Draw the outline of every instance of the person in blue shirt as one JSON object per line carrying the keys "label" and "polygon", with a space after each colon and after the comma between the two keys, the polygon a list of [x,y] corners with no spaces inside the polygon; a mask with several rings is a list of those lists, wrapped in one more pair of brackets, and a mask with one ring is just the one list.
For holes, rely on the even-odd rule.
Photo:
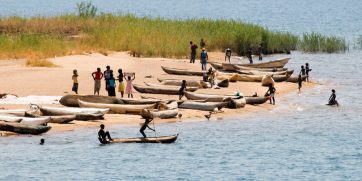
{"label": "person in blue shirt", "polygon": [[108,86],[107,90],[108,92],[108,96],[114,96],[115,98],[116,94],[115,89],[116,85],[114,75],[113,77],[113,72],[110,73],[110,78],[108,79],[108,83],[107,87]]}
{"label": "person in blue shirt", "polygon": [[201,67],[203,71],[206,71],[206,67],[208,59],[208,55],[206,49],[204,48],[202,48],[201,57]]}

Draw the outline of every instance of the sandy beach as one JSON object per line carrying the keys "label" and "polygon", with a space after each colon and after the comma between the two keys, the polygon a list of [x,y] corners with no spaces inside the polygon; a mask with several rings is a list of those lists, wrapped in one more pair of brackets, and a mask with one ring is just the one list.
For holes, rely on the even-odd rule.
{"label": "sandy beach", "polygon": [[[83,95],[89,94],[93,94],[93,80],[90,74],[100,67],[103,72],[108,64],[115,73],[119,68],[123,68],[123,72],[136,72],[135,84],[144,84],[144,82],[154,83],[158,83],[157,78],[173,78],[189,80],[197,78],[193,76],[179,76],[166,74],[160,67],[165,66],[195,70],[200,70],[201,66],[197,59],[195,64],[190,64],[189,60],[185,59],[147,58],[138,58],[132,57],[126,52],[114,52],[106,56],[96,53],[92,53],[80,55],[74,55],[62,57],[56,57],[48,59],[58,66],[54,68],[26,67],[24,60],[4,60],[0,61],[0,76],[3,77],[0,81],[1,88],[0,93],[5,93],[14,94],[21,97],[30,95],[47,96],[62,96],[68,94],[73,94],[71,90],[72,84],[72,70],[77,68],[79,76],[79,93]],[[106,114],[105,120],[92,122],[78,121],[74,121],[70,124],[50,124],[52,128],[47,134],[62,131],[69,131],[89,127],[98,127],[101,122],[107,125],[120,124],[139,124],[143,121],[140,116],[132,115]],[[262,87],[261,83],[251,82],[237,82],[230,84],[228,88],[216,89],[200,89],[196,92],[203,93],[226,94],[234,94],[238,91],[247,96],[256,93],[261,96],[267,91],[267,87]],[[224,109],[219,113],[213,114],[210,121],[219,121],[229,117],[234,117],[247,116],[247,113],[256,112],[265,113],[269,110],[275,108],[277,105],[266,104],[256,106],[248,105],[240,109]],[[155,120],[155,124],[182,121],[205,121],[205,111],[187,110],[181,109],[182,118],[166,119],[159,119]],[[282,82],[275,85],[277,91],[276,96],[277,102],[279,97],[294,91],[298,91],[295,83]],[[209,60],[222,62],[224,58],[224,54],[219,52],[209,52]],[[0,108],[5,109],[17,109],[22,108],[27,109],[30,105],[22,104],[23,105],[2,104]],[[177,95],[165,95],[141,94],[143,95],[157,98],[178,99]],[[103,80],[100,95],[107,95],[104,82]],[[314,83],[303,83],[303,89],[313,87]],[[134,98],[140,98],[140,93],[134,91]],[[60,104],[47,105],[59,108]],[[117,97],[121,96],[117,91]]]}

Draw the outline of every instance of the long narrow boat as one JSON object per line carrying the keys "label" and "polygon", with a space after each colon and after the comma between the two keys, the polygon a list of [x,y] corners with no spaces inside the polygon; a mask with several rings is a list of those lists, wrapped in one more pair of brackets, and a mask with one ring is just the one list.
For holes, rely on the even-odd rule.
{"label": "long narrow boat", "polygon": [[0,115],[5,115],[3,114],[9,115],[24,116],[26,111],[28,110],[22,109],[15,109],[13,110],[0,110]]}
{"label": "long narrow boat", "polygon": [[280,75],[291,74],[295,71],[294,70],[286,71],[268,72],[264,71],[250,70],[236,70],[236,72],[240,74],[253,75]]}
{"label": "long narrow boat", "polygon": [[282,68],[289,62],[290,58],[285,58],[281,59],[272,61],[259,63],[251,64],[239,64],[246,67],[261,68]]}
{"label": "long narrow boat", "polygon": [[4,122],[0,122],[0,131],[7,131],[14,132],[20,134],[29,134],[36,135],[44,133],[50,130],[52,128],[49,126],[37,126],[25,124],[19,123]]}
{"label": "long narrow boat", "polygon": [[18,123],[22,121],[22,118],[18,117],[15,117],[11,115],[0,115],[0,121],[7,122],[16,122]]}
{"label": "long narrow boat", "polygon": [[41,106],[43,107],[39,107],[39,108],[41,112],[44,116],[59,116],[68,115],[87,114],[105,114],[111,109],[105,108],[60,108]]}
{"label": "long narrow boat", "polygon": [[[169,88],[173,89],[177,88],[175,89],[180,89],[180,86],[168,85],[157,84],[144,82],[146,86],[154,87],[158,87]],[[189,87],[187,86],[186,90],[189,91],[195,91],[199,88],[197,87],[193,87],[189,86]]]}
{"label": "long narrow boat", "polygon": [[223,69],[222,63],[216,62],[208,62],[214,69],[219,70]]}
{"label": "long narrow boat", "polygon": [[[238,80],[238,81],[249,82],[260,82],[262,81],[263,75],[239,75]],[[273,78],[275,82],[280,82],[285,81],[290,77],[287,74],[285,75],[272,75],[272,79]]]}
{"label": "long narrow boat", "polygon": [[[76,115],[66,115],[62,116],[50,116],[49,119],[50,117],[49,123],[53,123],[64,124],[68,123],[76,119]],[[26,117],[39,118],[45,117],[40,115],[39,115],[35,113],[27,111],[25,114]]]}
{"label": "long narrow boat", "polygon": [[[133,86],[135,90],[141,93],[159,94],[176,95],[180,94],[179,93],[179,87],[164,87],[146,86],[134,84]],[[192,92],[197,90],[197,88],[193,87],[194,88],[189,88],[188,91],[192,91]]]}
{"label": "long narrow boat", "polygon": [[[291,76],[285,81],[289,82],[298,83],[298,76]],[[306,81],[307,76],[305,75],[302,76],[302,81]]]}
{"label": "long narrow boat", "polygon": [[273,72],[285,71],[289,69],[287,68],[259,68],[247,67],[240,65],[236,64],[232,64],[232,65],[235,69],[236,70],[242,70],[249,71],[253,70],[258,71]]}
{"label": "long narrow boat", "polygon": [[185,91],[185,97],[190,100],[205,100],[207,102],[223,102],[227,99],[229,98],[236,99],[240,97],[241,96],[233,96],[225,95],[209,94],[205,94],[190,92]]}
{"label": "long narrow boat", "polygon": [[22,119],[20,122],[20,123],[30,125],[37,126],[44,125],[48,125],[46,124],[50,121],[50,117],[45,117],[35,118],[21,117]]}
{"label": "long narrow boat", "polygon": [[159,103],[163,101],[159,99],[142,99],[126,98],[121,98],[120,100],[126,104],[150,104]]}
{"label": "long narrow boat", "polygon": [[[183,80],[181,79],[164,79],[158,78],[157,80],[163,85],[182,86],[181,85]],[[186,86],[192,87],[207,88],[207,84],[201,80],[200,81],[198,80],[186,80]]]}
{"label": "long narrow boat", "polygon": [[123,143],[172,143],[176,141],[177,140],[178,134],[170,136],[168,136],[152,137],[142,138],[144,137],[134,138],[116,138],[112,140],[114,141],[106,142],[99,141],[103,144]]}
{"label": "long narrow boat", "polygon": [[119,98],[108,96],[89,95],[64,95],[59,101],[59,103],[65,106],[70,107],[79,107],[78,100],[78,99],[82,101],[89,102],[97,103],[114,104],[122,104],[123,102],[118,99]]}
{"label": "long narrow boat", "polygon": [[173,109],[160,111],[156,111],[144,109],[141,111],[141,115],[142,117],[155,118],[165,119],[174,118],[178,115],[178,109]]}
{"label": "long narrow boat", "polygon": [[161,67],[165,72],[169,74],[180,75],[198,76],[202,76],[207,72],[205,71],[196,71],[185,69],[180,69],[167,67],[161,66]]}
{"label": "long narrow boat", "polygon": [[129,113],[136,114],[140,114],[142,109],[155,109],[157,105],[156,103],[152,104],[137,105],[123,104],[106,104],[96,103],[92,103],[81,101],[79,99],[79,106],[83,108],[106,108],[110,109],[110,112],[120,114],[125,114]]}
{"label": "long narrow boat", "polygon": [[215,111],[216,109],[220,110],[228,104],[227,102],[204,102],[188,101],[184,101],[179,103],[178,107],[184,109],[191,109],[207,111]]}
{"label": "long narrow boat", "polygon": [[245,97],[246,101],[246,104],[250,104],[252,105],[259,104],[263,104],[269,99],[266,97]]}

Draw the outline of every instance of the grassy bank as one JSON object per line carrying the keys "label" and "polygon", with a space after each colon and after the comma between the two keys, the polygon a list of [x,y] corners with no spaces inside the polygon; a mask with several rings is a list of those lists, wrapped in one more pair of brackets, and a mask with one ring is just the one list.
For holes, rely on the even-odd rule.
{"label": "grassy bank", "polygon": [[319,51],[332,52],[344,50],[345,42],[338,38],[334,37],[325,37],[318,34],[318,47],[313,40],[314,34],[304,36],[300,38],[290,33],[272,31],[257,25],[243,23],[239,21],[229,20],[192,19],[186,20],[171,20],[159,18],[154,19],[148,18],[141,18],[131,15],[117,16],[109,14],[102,14],[94,17],[71,15],[66,15],[46,18],[42,17],[27,18],[12,17],[0,19],[0,58],[24,58],[39,59],[72,54],[77,54],[86,51],[94,51],[106,53],[108,51],[128,51],[137,56],[153,56],[183,58],[189,56],[189,41],[192,40],[198,44],[202,37],[206,42],[206,46],[209,51],[224,51],[228,46],[240,55],[244,55],[249,46],[255,51],[260,43],[264,43],[264,53],[287,53],[298,48],[304,51]]}

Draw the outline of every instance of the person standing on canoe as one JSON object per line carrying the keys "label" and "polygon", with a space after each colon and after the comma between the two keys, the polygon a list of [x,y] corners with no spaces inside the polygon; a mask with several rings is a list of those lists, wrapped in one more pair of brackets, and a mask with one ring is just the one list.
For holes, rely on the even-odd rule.
{"label": "person standing on canoe", "polygon": [[276,105],[275,104],[275,94],[276,90],[274,86],[272,85],[274,84],[269,84],[269,87],[267,93],[265,94],[270,96],[270,104]]}
{"label": "person standing on canoe", "polygon": [[303,75],[303,77],[306,73],[306,70],[302,64],[300,74],[298,75]]}
{"label": "person standing on canoe", "polygon": [[78,93],[78,77],[77,70],[75,69],[73,70],[73,74],[72,78],[73,82],[72,91],[74,91],[77,95]]}
{"label": "person standing on canoe", "polygon": [[249,48],[246,53],[246,55],[249,60],[250,64],[253,64],[252,56],[252,52],[251,48]]}
{"label": "person standing on canoe", "polygon": [[92,77],[93,77],[95,83],[94,86],[94,96],[97,92],[99,96],[99,92],[101,87],[101,80],[103,77],[103,73],[102,73],[100,68],[97,68],[97,71],[92,73]]}
{"label": "person standing on canoe", "polygon": [[179,100],[181,100],[184,95],[184,93],[186,90],[186,80],[182,80],[182,84],[179,90]]}
{"label": "person standing on canoe", "polygon": [[225,51],[225,61],[227,61],[227,58],[230,63],[230,60],[232,52],[230,48],[227,48]]}
{"label": "person standing on canoe", "polygon": [[298,85],[299,93],[301,91],[302,85],[302,77],[300,74],[298,77]]}
{"label": "person standing on canoe", "polygon": [[113,72],[110,68],[109,64],[108,66],[107,64],[106,69],[104,72],[105,83],[106,87],[105,85],[107,92],[108,90],[109,85],[108,87],[111,72]]}
{"label": "person standing on canoe", "polygon": [[262,54],[263,48],[263,44],[261,43],[258,48],[259,61],[262,61]]}
{"label": "person standing on canoe", "polygon": [[207,63],[208,59],[208,55],[206,49],[204,48],[202,48],[201,57],[200,56],[201,60],[201,67],[203,71],[206,71]]}
{"label": "person standing on canoe", "polygon": [[145,139],[147,137],[145,133],[144,132],[145,129],[148,128],[153,131],[155,132],[156,131],[148,126],[148,124],[154,119],[150,118],[145,118],[145,121],[143,125],[141,126],[140,131],[140,132],[143,136]]}
{"label": "person standing on canoe", "polygon": [[307,62],[306,64],[305,70],[306,72],[306,77],[307,75],[306,80],[309,81],[309,72],[313,70],[309,68],[309,64]]}
{"label": "person standing on canoe", "polygon": [[335,105],[339,106],[339,105],[336,99],[336,93],[334,89],[332,89],[332,93],[330,97],[327,105]]}
{"label": "person standing on canoe", "polygon": [[108,92],[108,96],[114,96],[115,98],[116,94],[115,89],[116,85],[115,80],[113,74],[113,72],[111,72],[110,75],[110,77],[108,81],[108,90],[107,88]]}
{"label": "person standing on canoe", "polygon": [[124,77],[122,69],[118,69],[118,74],[119,72],[118,79],[119,83],[118,88],[118,92],[122,93],[121,94],[122,99],[123,98],[125,86],[124,87],[124,83],[123,81]]}
{"label": "person standing on canoe", "polygon": [[[98,133],[98,138],[100,142],[104,144],[104,143],[108,143],[109,141],[113,141],[113,140],[110,135],[109,132],[104,130],[105,127],[102,123],[100,126],[100,129]],[[108,137],[108,141],[107,139]]]}
{"label": "person standing on canoe", "polygon": [[191,41],[190,40],[191,55],[190,59],[190,63],[195,63],[196,55],[196,49],[199,47]]}

